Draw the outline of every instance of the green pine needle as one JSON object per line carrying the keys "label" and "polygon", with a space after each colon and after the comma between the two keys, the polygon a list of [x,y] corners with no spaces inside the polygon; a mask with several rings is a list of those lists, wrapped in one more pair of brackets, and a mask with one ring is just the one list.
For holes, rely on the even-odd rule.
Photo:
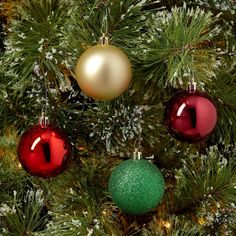
{"label": "green pine needle", "polygon": [[223,205],[229,205],[232,203],[236,204],[235,193],[236,195],[236,182],[235,165],[233,161],[225,159],[223,155],[222,156],[215,146],[209,150],[207,155],[196,156],[192,156],[188,161],[184,162],[184,167],[176,173],[177,185],[176,184],[175,194],[176,210],[181,211],[188,208],[188,209],[193,208],[199,206],[201,202],[206,200],[209,198],[217,202],[218,201],[222,202]]}
{"label": "green pine needle", "polygon": [[147,229],[143,229],[142,236],[163,236],[167,235],[176,236],[203,236],[204,234],[202,227],[199,226],[194,223],[183,217],[180,217],[173,215],[168,218],[168,219],[164,220],[160,219],[155,219],[149,224]]}
{"label": "green pine needle", "polygon": [[145,79],[150,80],[155,80],[161,87],[170,85],[175,87],[182,86],[193,76],[199,83],[207,83],[214,76],[213,69],[215,56],[213,50],[201,49],[201,45],[213,39],[219,32],[219,27],[215,25],[218,18],[214,17],[212,13],[204,11],[198,8],[195,9],[187,8],[185,4],[182,8],[173,7],[171,12],[163,11],[151,15],[147,22],[147,33],[140,37],[140,42],[136,44],[144,46],[138,49],[144,54],[140,55],[142,67],[146,69]]}

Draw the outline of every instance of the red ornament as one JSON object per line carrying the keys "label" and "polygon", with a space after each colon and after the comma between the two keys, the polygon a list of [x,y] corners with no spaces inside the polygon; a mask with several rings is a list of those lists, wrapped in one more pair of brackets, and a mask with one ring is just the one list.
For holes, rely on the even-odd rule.
{"label": "red ornament", "polygon": [[165,109],[164,122],[167,129],[171,135],[181,141],[184,141],[192,143],[203,140],[205,138],[214,130],[217,120],[217,111],[215,106],[213,103],[206,95],[199,92],[191,93],[184,91],[174,96],[170,100],[167,104]]}
{"label": "red ornament", "polygon": [[23,168],[29,173],[34,176],[37,176],[45,178],[53,177],[63,172],[65,168],[71,154],[71,146],[65,134],[59,129],[50,125],[45,128],[40,125],[35,125],[30,128],[24,132],[20,139],[17,151],[19,160]]}

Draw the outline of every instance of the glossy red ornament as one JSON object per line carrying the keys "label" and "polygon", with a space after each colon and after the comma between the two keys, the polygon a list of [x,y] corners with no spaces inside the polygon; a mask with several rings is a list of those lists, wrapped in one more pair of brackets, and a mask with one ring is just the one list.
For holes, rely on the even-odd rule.
{"label": "glossy red ornament", "polygon": [[192,143],[205,139],[214,129],[216,125],[217,121],[217,111],[215,106],[213,102],[204,94],[199,92],[191,93],[184,91],[177,94],[173,97],[170,100],[167,104],[165,109],[164,120],[165,126],[172,136],[181,141],[184,141]]}
{"label": "glossy red ornament", "polygon": [[71,155],[71,146],[69,141],[65,134],[58,128],[50,125],[44,129],[40,124],[31,127],[23,133],[21,137],[19,142],[17,151],[19,160],[22,166],[26,171],[32,175],[45,178],[54,177],[63,172],[69,159]]}

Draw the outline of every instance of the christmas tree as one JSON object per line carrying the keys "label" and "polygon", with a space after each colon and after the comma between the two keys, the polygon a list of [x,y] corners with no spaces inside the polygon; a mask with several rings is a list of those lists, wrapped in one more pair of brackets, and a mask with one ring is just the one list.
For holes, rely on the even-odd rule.
{"label": "christmas tree", "polygon": [[[22,0],[17,1],[3,0],[0,6],[1,13],[0,52],[0,193],[0,235],[48,235],[115,235],[170,236],[221,235],[236,235],[236,150],[235,145],[236,123],[236,70],[235,49],[236,3],[232,0],[159,1],[149,0]],[[108,69],[99,71],[99,64],[103,59]],[[90,60],[92,55],[94,61],[91,68],[82,59]],[[107,50],[107,54],[93,49]],[[55,167],[55,161],[60,162],[59,168]],[[35,135],[39,137],[32,142]]]}

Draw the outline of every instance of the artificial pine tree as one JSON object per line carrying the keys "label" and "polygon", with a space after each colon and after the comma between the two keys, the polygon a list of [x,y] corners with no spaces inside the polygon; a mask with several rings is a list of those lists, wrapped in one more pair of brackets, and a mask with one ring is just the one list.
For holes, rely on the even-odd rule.
{"label": "artificial pine tree", "polygon": [[[236,120],[236,104],[235,17],[236,3],[232,0],[161,1],[143,0],[21,0],[17,1],[3,0],[1,4],[0,61],[0,219],[0,235],[22,236],[27,235],[69,235],[115,235],[167,236],[224,235],[236,235],[236,150],[235,146]],[[119,97],[109,101],[97,101],[87,96],[78,86],[75,75],[75,65],[83,52],[95,45],[105,31],[110,38],[111,44],[122,50],[128,57],[132,66],[132,80],[129,88]],[[165,192],[161,203],[148,213],[141,215],[130,215],[123,212],[112,202],[108,187],[109,178],[113,169],[121,162],[131,158],[134,150],[142,152],[143,158],[149,160],[160,169],[165,181]],[[65,171],[56,177],[45,179],[29,175],[19,163],[16,151],[20,137],[27,128],[36,123],[42,111],[47,113],[52,124],[62,129],[68,136],[73,147],[73,158]],[[204,140],[191,144],[177,140],[169,134],[164,125],[164,111],[170,98],[187,87],[188,81],[193,86],[193,78],[197,85],[197,90],[210,96],[217,109],[217,122],[214,132]]]}

